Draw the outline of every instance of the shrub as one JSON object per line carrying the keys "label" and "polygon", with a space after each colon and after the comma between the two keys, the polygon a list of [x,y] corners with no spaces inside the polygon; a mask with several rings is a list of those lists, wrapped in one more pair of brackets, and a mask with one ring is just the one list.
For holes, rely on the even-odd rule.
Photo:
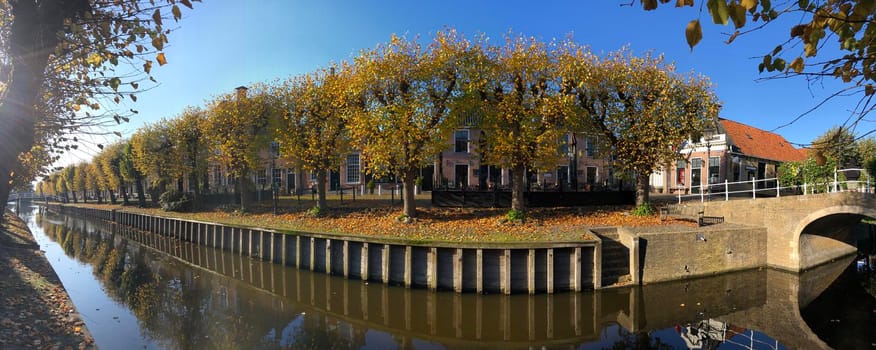
{"label": "shrub", "polygon": [[526,215],[524,211],[514,210],[516,209],[512,209],[507,212],[506,216],[506,220],[509,222],[513,223],[518,222],[523,223],[526,219]]}
{"label": "shrub", "polygon": [[175,190],[168,190],[160,195],[159,200],[159,204],[164,211],[183,212],[189,211],[191,208],[191,197],[188,193]]}
{"label": "shrub", "polygon": [[655,214],[655,209],[651,203],[646,202],[640,205],[633,209],[632,214],[632,215],[637,216],[643,217],[644,216],[650,216]]}
{"label": "shrub", "polygon": [[315,206],[307,210],[307,215],[313,217],[319,217],[323,215],[323,209],[318,206]]}

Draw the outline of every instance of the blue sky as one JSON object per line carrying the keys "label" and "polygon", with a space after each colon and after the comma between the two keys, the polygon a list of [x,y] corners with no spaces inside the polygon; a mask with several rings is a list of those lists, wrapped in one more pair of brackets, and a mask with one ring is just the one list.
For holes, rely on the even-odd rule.
{"label": "blue sky", "polygon": [[[631,0],[526,1],[481,2],[477,1],[300,1],[282,0],[236,1],[205,0],[186,13],[177,30],[170,35],[170,45],[166,50],[168,64],[153,71],[160,85],[142,94],[132,107],[141,112],[123,131],[125,137],[142,124],[177,115],[186,105],[201,106],[212,97],[240,86],[306,73],[333,62],[352,58],[358,51],[387,41],[392,33],[426,37],[445,27],[453,27],[470,37],[482,32],[496,41],[510,31],[546,40],[563,39],[571,33],[579,43],[590,45],[594,52],[610,52],[629,44],[635,53],[653,52],[664,53],[667,60],[676,62],[679,71],[694,71],[709,77],[724,107],[720,116],[767,130],[772,130],[791,121],[841,86],[833,81],[810,87],[805,80],[797,78],[756,82],[765,76],[757,72],[758,57],[788,38],[788,30],[797,18],[790,18],[739,38],[729,46],[723,43],[733,26],[712,25],[707,12],[694,8],[676,9],[671,2],[654,11],[644,11],[636,0],[632,6],[621,6]],[[844,123],[855,99],[828,104],[792,125],[775,130],[792,142],[806,144],[832,126]],[[684,40],[684,29],[688,21],[698,17],[704,21],[704,39],[692,52]],[[858,128],[859,133],[871,129],[874,125],[864,125]]]}

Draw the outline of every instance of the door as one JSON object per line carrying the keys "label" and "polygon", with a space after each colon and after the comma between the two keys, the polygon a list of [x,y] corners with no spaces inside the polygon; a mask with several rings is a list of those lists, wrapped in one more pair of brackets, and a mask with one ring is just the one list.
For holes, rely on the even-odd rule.
{"label": "door", "polygon": [[700,189],[702,185],[701,176],[701,168],[692,168],[691,171],[691,193],[700,193]]}
{"label": "door", "polygon": [[340,189],[340,172],[336,170],[332,170],[329,175],[330,179],[329,180],[329,191],[336,191]]}
{"label": "door", "polygon": [[295,173],[291,172],[287,172],[287,193],[288,193],[292,194],[296,187],[296,184]]}
{"label": "door", "polygon": [[433,187],[434,172],[435,168],[434,165],[429,165],[422,168],[421,167],[422,187],[420,190],[425,191],[432,191]]}
{"label": "door", "polygon": [[464,188],[468,186],[468,172],[469,166],[466,164],[455,164],[455,174],[454,183],[455,187],[460,189]]}
{"label": "door", "polygon": [[557,167],[557,188],[562,190],[570,187],[569,184],[569,167],[565,165]]}

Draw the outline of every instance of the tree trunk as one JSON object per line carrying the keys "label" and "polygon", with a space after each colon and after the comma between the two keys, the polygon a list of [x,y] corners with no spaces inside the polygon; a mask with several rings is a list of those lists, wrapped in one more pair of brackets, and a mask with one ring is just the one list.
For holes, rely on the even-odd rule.
{"label": "tree trunk", "polygon": [[249,196],[250,186],[249,185],[251,182],[246,174],[237,177],[238,188],[240,199],[240,207],[242,211],[247,211],[249,204]]}
{"label": "tree trunk", "polygon": [[71,194],[72,192],[73,201],[74,203],[78,203],[77,194],[76,196],[76,191],[70,191]]}
{"label": "tree trunk", "polygon": [[144,179],[140,178],[135,181],[136,189],[138,197],[138,203],[139,207],[145,207],[146,205],[145,194],[145,190],[143,184],[143,180]]}
{"label": "tree trunk", "polygon": [[415,181],[418,176],[417,169],[409,169],[403,173],[403,189],[402,193],[403,207],[403,214],[412,219],[417,217],[415,198]]}
{"label": "tree trunk", "polygon": [[526,210],[524,195],[525,183],[524,177],[525,177],[526,168],[520,164],[516,166],[512,167],[512,210],[523,212]]}
{"label": "tree trunk", "polygon": [[318,169],[317,172],[317,207],[321,210],[326,209],[327,204],[326,193],[326,178],[327,174],[325,169]]}
{"label": "tree trunk", "polygon": [[116,196],[113,190],[111,189],[109,189],[107,190],[109,195],[110,201],[111,204],[115,205],[117,202]]}
{"label": "tree trunk", "polygon": [[199,193],[198,174],[193,171],[193,172],[189,174],[189,191],[193,193],[192,204],[192,208],[196,210],[199,206]]}
{"label": "tree trunk", "polygon": [[123,201],[123,205],[129,205],[129,199],[127,191],[127,186],[123,183],[122,183],[119,188],[119,192],[122,197]]}
{"label": "tree trunk", "polygon": [[640,171],[637,176],[636,191],[636,201],[635,203],[637,207],[649,202],[649,176],[645,175]]}
{"label": "tree trunk", "polygon": [[49,56],[57,45],[59,37],[57,33],[62,30],[65,19],[74,17],[91,8],[87,0],[51,1],[20,0],[10,2],[13,21],[9,29],[8,56],[11,60],[11,78],[6,86],[0,109],[0,124],[7,130],[16,130],[4,139],[3,147],[0,147],[0,198],[5,203],[12,189],[12,176],[19,164],[18,155],[31,149],[35,142],[36,106],[40,100],[42,87]]}

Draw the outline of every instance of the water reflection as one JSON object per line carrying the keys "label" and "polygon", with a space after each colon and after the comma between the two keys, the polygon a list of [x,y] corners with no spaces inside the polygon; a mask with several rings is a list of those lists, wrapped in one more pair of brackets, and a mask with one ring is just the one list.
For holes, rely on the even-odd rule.
{"label": "water reflection", "polygon": [[[593,292],[546,295],[464,295],[373,284],[296,270],[107,223],[43,213],[33,220],[35,226],[60,245],[67,256],[90,266],[107,294],[125,306],[136,316],[140,335],[153,347],[173,349],[274,348],[308,349],[349,348],[575,348],[583,349],[672,348],[746,349],[823,348],[828,346],[815,336],[800,316],[800,307],[822,292],[849,262],[827,265],[809,275],[798,276],[770,270],[756,270],[689,281]],[[100,345],[99,333],[116,332],[88,323]],[[107,337],[132,337],[128,334],[111,334]]]}

